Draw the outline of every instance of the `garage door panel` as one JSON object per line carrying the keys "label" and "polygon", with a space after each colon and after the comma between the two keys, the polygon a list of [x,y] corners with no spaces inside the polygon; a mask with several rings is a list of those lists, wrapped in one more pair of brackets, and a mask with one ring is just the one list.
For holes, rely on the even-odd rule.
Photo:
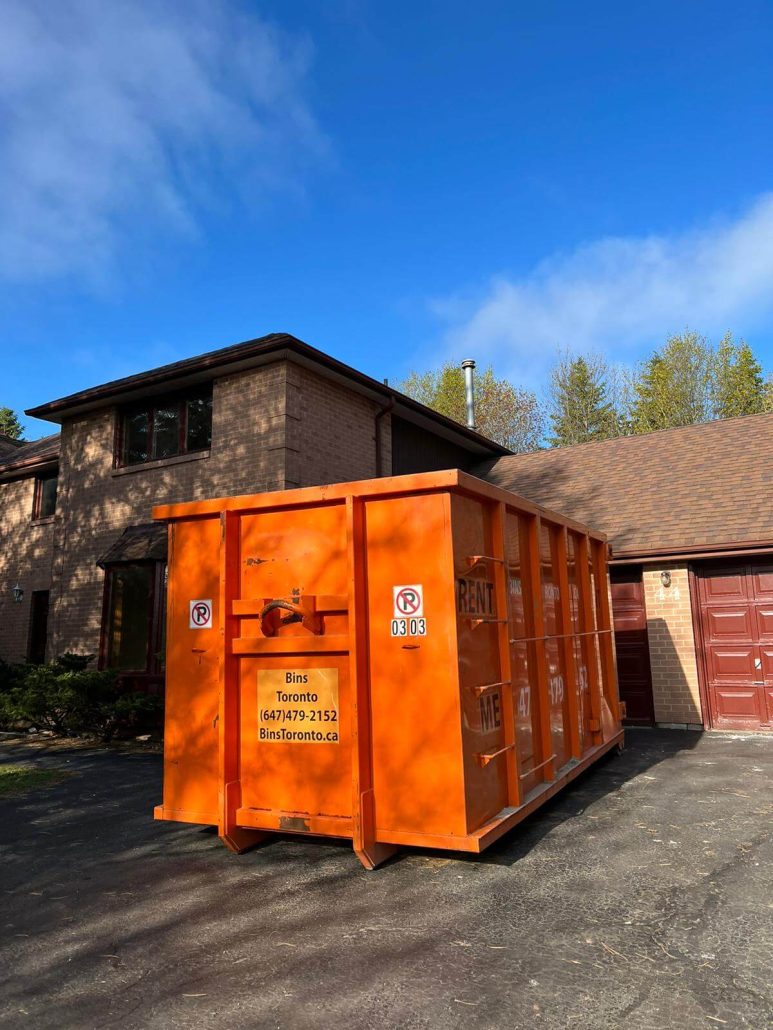
{"label": "garage door panel", "polygon": [[627,581],[616,581],[611,584],[611,590],[613,599],[620,608],[628,604],[638,612],[641,606],[641,583],[632,578]]}
{"label": "garage door panel", "polygon": [[716,565],[696,568],[701,631],[700,642],[702,647],[711,725],[727,729],[738,728],[745,730],[773,730],[773,560],[767,558],[722,566]]}
{"label": "garage door panel", "polygon": [[709,657],[710,669],[713,674],[713,678],[717,683],[738,681],[745,682],[752,682],[755,677],[755,650],[754,646],[732,648],[712,645],[709,649]]}
{"label": "garage door panel", "polygon": [[645,631],[646,626],[642,626],[642,619],[638,613],[625,611],[615,611],[613,618],[613,627],[616,634],[640,634]]}
{"label": "garage door panel", "polygon": [[709,637],[709,641],[736,640],[753,640],[755,635],[752,614],[747,606],[743,607],[731,607],[720,608],[713,606],[706,610]]}
{"label": "garage door panel", "polygon": [[616,653],[620,696],[626,707],[628,723],[651,724],[654,720],[648,636],[641,567],[611,569],[611,590]]}
{"label": "garage door panel", "polygon": [[703,595],[706,602],[713,602],[744,601],[748,599],[747,578],[743,570],[706,569],[703,580]]}
{"label": "garage door panel", "polygon": [[751,580],[752,594],[755,598],[760,599],[768,598],[773,599],[773,568],[769,565],[758,565],[752,566],[751,573]]}
{"label": "garage door panel", "polygon": [[773,604],[763,604],[755,605],[756,611],[757,633],[759,639],[762,641],[768,640],[773,641]]}
{"label": "garage door panel", "polygon": [[648,658],[648,652],[644,652],[640,643],[627,644],[623,643],[616,643],[618,675],[628,681],[637,681],[642,684],[649,683]]}
{"label": "garage door panel", "polygon": [[744,690],[740,689],[729,689],[718,687],[716,691],[717,709],[716,714],[719,720],[734,722],[741,720],[758,724],[761,720],[757,691],[753,689]]}

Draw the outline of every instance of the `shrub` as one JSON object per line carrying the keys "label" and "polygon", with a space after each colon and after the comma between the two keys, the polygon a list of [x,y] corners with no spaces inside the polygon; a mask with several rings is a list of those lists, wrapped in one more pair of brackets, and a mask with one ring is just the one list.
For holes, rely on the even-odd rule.
{"label": "shrub", "polygon": [[93,733],[108,742],[119,729],[132,730],[158,725],[162,705],[161,698],[138,693],[122,692],[117,672],[86,669],[93,656],[64,655],[47,665],[14,667],[17,671],[7,676],[9,686],[0,692],[0,722],[10,725],[28,723],[61,735]]}
{"label": "shrub", "polygon": [[72,671],[76,672],[85,670],[95,657],[95,654],[87,654],[83,655],[72,652],[65,652],[53,660],[52,665],[56,668],[62,671]]}
{"label": "shrub", "polygon": [[0,658],[0,696],[8,691],[13,687],[17,685],[24,674],[25,667],[21,665],[16,665],[8,663]]}

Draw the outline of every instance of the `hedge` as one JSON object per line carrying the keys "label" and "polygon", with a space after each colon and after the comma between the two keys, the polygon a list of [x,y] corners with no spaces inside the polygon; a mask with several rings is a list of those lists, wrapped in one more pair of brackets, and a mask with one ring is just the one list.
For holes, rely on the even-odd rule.
{"label": "hedge", "polygon": [[50,731],[58,735],[96,735],[104,741],[110,741],[117,732],[128,733],[160,726],[163,702],[159,696],[122,691],[118,674],[113,671],[102,671],[88,668],[94,655],[65,654],[46,665],[13,665],[0,661],[0,724],[5,730],[29,727]]}

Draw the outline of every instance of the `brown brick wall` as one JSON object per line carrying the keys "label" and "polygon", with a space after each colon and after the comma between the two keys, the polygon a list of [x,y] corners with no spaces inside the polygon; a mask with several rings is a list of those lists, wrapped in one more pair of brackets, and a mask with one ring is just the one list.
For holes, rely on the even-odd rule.
{"label": "brown brick wall", "polygon": [[[223,377],[214,383],[212,445],[208,456],[192,455],[128,469],[113,469],[116,412],[108,409],[65,422],[62,433],[57,514],[53,525],[30,527],[33,480],[0,485],[4,505],[0,557],[0,656],[16,660],[25,657],[29,620],[29,601],[32,590],[52,588],[49,621],[49,657],[66,651],[97,653],[99,647],[105,573],[95,564],[128,526],[150,521],[153,505],[369,478],[376,475],[376,416],[382,406],[300,365],[282,360],[260,368]],[[389,413],[380,420],[382,475],[391,474],[391,427]],[[18,580],[25,590],[25,604],[13,606],[2,585]]]}
{"label": "brown brick wall", "polygon": [[[650,568],[645,567],[643,575],[656,723],[665,724],[700,725],[702,721],[696,654],[696,649],[691,608],[688,572],[686,564],[669,563]],[[665,588],[661,581],[661,573],[667,570],[671,572],[671,585]]]}
{"label": "brown brick wall", "polygon": [[104,574],[95,562],[129,525],[151,521],[152,505],[234,494],[245,494],[285,488],[286,393],[287,365],[283,361],[259,369],[223,378],[214,383],[212,445],[208,457],[193,456],[161,462],[157,467],[139,466],[126,470],[113,470],[115,412],[105,411],[64,424],[62,434],[59,515],[57,521],[50,630],[53,654],[67,650],[95,652],[99,646]]}
{"label": "brown brick wall", "polygon": [[[321,377],[301,366],[292,366],[288,381],[288,454],[287,487],[317,485],[376,477],[376,416],[381,406],[376,402],[349,391],[346,387]],[[391,438],[388,414],[381,421],[382,461],[381,475],[389,475],[391,471]]]}
{"label": "brown brick wall", "polygon": [[[52,547],[54,526],[51,520],[33,524],[32,516],[35,482],[34,475],[29,477],[0,483],[0,656],[8,661],[22,661],[26,658],[32,591],[49,589],[51,579]],[[25,591],[22,603],[13,602],[12,587],[17,584]]]}

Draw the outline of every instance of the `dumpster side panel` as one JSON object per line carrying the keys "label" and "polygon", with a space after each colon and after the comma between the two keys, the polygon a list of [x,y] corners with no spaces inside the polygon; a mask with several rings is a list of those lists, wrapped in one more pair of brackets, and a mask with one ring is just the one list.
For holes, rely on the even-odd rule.
{"label": "dumpster side panel", "polygon": [[[368,594],[369,652],[373,774],[377,838],[388,840],[390,830],[420,834],[462,835],[466,832],[454,604],[449,495],[437,493],[368,501],[365,511]],[[406,607],[395,596],[396,587],[420,588],[422,604],[413,615],[426,621],[426,635],[412,635],[409,614],[406,635],[393,635],[393,622],[397,621],[397,633],[401,633],[403,612],[417,604],[409,598]]]}
{"label": "dumpster side panel", "polygon": [[540,532],[540,565],[547,668],[550,721],[550,729],[555,768],[561,769],[570,758],[568,701],[567,692],[567,673],[564,650],[559,636],[561,632],[560,613],[562,598],[560,589],[556,539],[559,528],[541,519]]}
{"label": "dumpster side panel", "polygon": [[508,578],[510,659],[513,682],[513,702],[516,724],[516,739],[518,759],[518,773],[522,791],[526,793],[540,781],[536,767],[540,765],[539,713],[535,675],[536,649],[533,641],[529,640],[529,624],[527,608],[531,603],[527,578],[524,574],[524,550],[528,545],[524,516],[509,510],[505,522],[505,550]]}
{"label": "dumpster side panel", "polygon": [[[172,523],[170,527],[169,576],[167,596],[167,654],[165,700],[163,813],[165,818],[201,823],[218,823],[218,680],[221,645],[218,631],[220,528],[219,517]],[[195,601],[210,604],[211,618],[195,617],[204,623],[203,628],[191,628],[191,603]]]}
{"label": "dumpster side panel", "polygon": [[[494,545],[491,506],[488,502],[455,493],[451,498],[455,578],[455,590],[462,714],[462,731],[467,809],[467,831],[472,832],[507,805],[507,753],[504,749],[505,739],[503,692],[511,689],[509,684],[504,684],[498,644],[498,619],[507,617],[507,613],[498,611],[495,580],[497,563],[491,559],[496,549]],[[480,756],[498,753],[498,757],[487,761]]]}
{"label": "dumpster side panel", "polygon": [[593,746],[593,733],[591,729],[591,721],[593,717],[590,693],[590,681],[587,655],[592,652],[590,642],[582,637],[583,621],[581,608],[582,602],[582,592],[580,588],[580,577],[582,570],[578,562],[579,546],[577,534],[569,530],[567,537],[568,578],[570,595],[570,621],[572,636],[572,646],[575,669],[575,678],[578,700],[578,715],[581,749],[583,753]]}

